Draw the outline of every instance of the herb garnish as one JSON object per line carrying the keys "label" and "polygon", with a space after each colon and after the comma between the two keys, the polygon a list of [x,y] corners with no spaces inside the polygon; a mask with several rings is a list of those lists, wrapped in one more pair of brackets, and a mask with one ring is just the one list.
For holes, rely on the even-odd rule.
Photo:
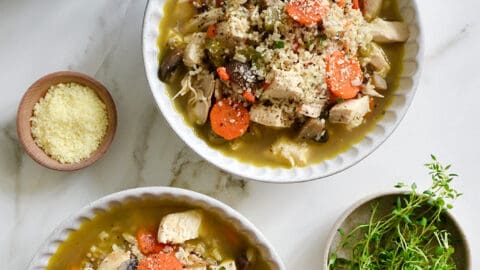
{"label": "herb garnish", "polygon": [[[458,175],[448,172],[450,165],[444,166],[437,161],[436,157],[432,155],[432,161],[424,165],[429,169],[433,184],[421,194],[417,193],[417,187],[414,182],[410,187],[410,191],[403,196],[399,196],[392,211],[386,215],[381,217],[377,216],[378,204],[373,204],[371,217],[368,224],[362,224],[347,233],[339,229],[341,239],[337,247],[346,248],[351,251],[350,258],[343,258],[335,252],[330,255],[327,269],[366,269],[370,270],[391,269],[419,270],[423,269],[442,270],[457,269],[452,257],[455,251],[451,244],[452,240],[449,232],[442,228],[445,209],[454,207],[450,203],[462,194],[451,187],[450,183]],[[401,188],[407,187],[405,183],[399,183],[394,187]]]}
{"label": "herb garnish", "polygon": [[280,48],[278,49],[283,48],[285,47],[285,42],[280,40],[281,41],[275,41],[274,45],[275,47],[276,48]]}

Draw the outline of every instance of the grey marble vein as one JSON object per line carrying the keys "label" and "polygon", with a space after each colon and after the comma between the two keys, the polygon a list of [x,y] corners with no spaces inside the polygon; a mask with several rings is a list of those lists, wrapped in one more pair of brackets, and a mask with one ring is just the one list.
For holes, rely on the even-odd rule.
{"label": "grey marble vein", "polygon": [[143,176],[143,170],[145,166],[146,158],[145,156],[148,149],[150,138],[151,132],[159,112],[155,109],[154,104],[149,103],[146,107],[141,117],[141,126],[136,136],[135,140],[136,142],[134,146],[133,153],[133,158],[135,163],[136,171],[136,186],[142,186],[146,184],[145,180]]}
{"label": "grey marble vein", "polygon": [[459,43],[466,38],[467,38],[470,32],[468,30],[472,28],[472,24],[466,24],[458,31],[457,31],[455,35],[449,38],[444,40],[442,44],[428,56],[428,60],[434,60],[439,56],[452,49]]}
{"label": "grey marble vein", "polygon": [[184,146],[177,154],[172,164],[171,170],[172,174],[172,178],[169,185],[171,186],[189,189],[212,196],[231,205],[236,205],[248,195],[248,185],[246,181],[238,177],[236,177],[217,168],[193,153],[189,147]]}

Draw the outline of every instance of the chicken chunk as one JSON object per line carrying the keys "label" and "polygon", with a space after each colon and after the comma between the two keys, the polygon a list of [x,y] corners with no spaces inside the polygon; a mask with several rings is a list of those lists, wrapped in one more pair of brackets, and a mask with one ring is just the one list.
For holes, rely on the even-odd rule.
{"label": "chicken chunk", "polygon": [[360,125],[363,121],[365,116],[370,110],[370,101],[368,96],[364,96],[358,99],[348,100],[342,103],[334,105],[331,109],[329,115],[329,121],[336,123],[346,124],[348,128],[354,128]]}
{"label": "chicken chunk", "polygon": [[302,80],[300,75],[293,71],[285,71],[277,69],[272,69],[271,74],[267,75],[273,79],[268,87],[262,95],[263,99],[300,99],[303,92],[299,86]]}
{"label": "chicken chunk", "polygon": [[200,226],[202,222],[202,213],[198,210],[190,210],[190,211],[175,213],[166,215],[161,221],[158,231],[157,240],[161,243],[167,243],[180,244],[185,242],[185,241],[197,238],[199,236],[199,232]]}
{"label": "chicken chunk", "polygon": [[381,76],[386,76],[391,68],[390,62],[387,56],[382,48],[376,43],[372,42],[365,47],[360,50],[362,57],[360,58],[363,66],[370,65],[375,71],[375,72]]}
{"label": "chicken chunk", "polygon": [[98,269],[99,270],[117,270],[123,265],[128,263],[130,259],[130,255],[128,252],[118,251],[114,251],[108,255],[104,259],[100,265]]}
{"label": "chicken chunk", "polygon": [[267,106],[260,104],[256,104],[251,107],[249,115],[252,122],[255,122],[266,126],[282,128],[289,127],[293,124],[293,119],[286,114],[280,107],[275,105],[271,106]]}
{"label": "chicken chunk", "polygon": [[236,40],[239,41],[243,41],[247,39],[249,35],[250,25],[248,19],[249,13],[247,9],[241,6],[234,8],[228,12],[226,16],[228,20],[218,23],[216,27],[217,34],[221,37],[225,37],[228,41],[232,42]]}
{"label": "chicken chunk", "polygon": [[[361,93],[372,97],[378,97],[383,98],[384,96],[378,92],[376,91],[376,87],[373,83],[373,79],[371,78],[369,79],[368,79],[367,83],[363,84],[361,89]],[[378,90],[380,90],[379,88]]]}
{"label": "chicken chunk", "polygon": [[217,266],[211,266],[210,269],[213,270],[234,270],[238,269],[236,267],[235,261],[230,259],[231,260],[226,260],[222,262],[222,263]]}
{"label": "chicken chunk", "polygon": [[302,166],[306,164],[309,151],[308,145],[304,142],[300,143],[293,142],[283,137],[275,142],[272,146],[270,150],[274,157],[275,158],[284,161],[288,162],[292,166]]}
{"label": "chicken chunk", "polygon": [[180,32],[185,35],[191,33],[201,31],[208,27],[209,26],[218,22],[224,15],[222,8],[215,8],[208,11],[194,16],[187,22],[181,27]]}
{"label": "chicken chunk", "polygon": [[195,33],[193,34],[192,34],[190,42],[188,44],[185,49],[183,57],[183,61],[186,66],[191,67],[202,63],[203,59],[205,56],[204,47],[205,49],[205,42],[206,34],[204,33]]}
{"label": "chicken chunk", "polygon": [[406,23],[398,21],[386,21],[380,18],[376,18],[368,25],[369,29],[374,41],[381,43],[385,43],[404,42],[408,39],[409,35],[408,25]]}
{"label": "chicken chunk", "polygon": [[309,117],[314,118],[318,118],[321,114],[324,106],[326,102],[326,100],[321,101],[323,102],[313,103],[305,103],[300,105],[299,110],[298,112],[303,115]]}
{"label": "chicken chunk", "polygon": [[208,71],[203,71],[193,77],[192,82],[192,87],[196,90],[195,92],[191,91],[188,105],[187,109],[188,115],[192,121],[199,125],[203,125],[207,121],[208,115],[209,110],[211,106],[211,101],[215,88],[215,81],[213,73],[209,73]]}
{"label": "chicken chunk", "polygon": [[382,0],[363,0],[363,12],[365,19],[369,21],[377,17],[382,7]]}

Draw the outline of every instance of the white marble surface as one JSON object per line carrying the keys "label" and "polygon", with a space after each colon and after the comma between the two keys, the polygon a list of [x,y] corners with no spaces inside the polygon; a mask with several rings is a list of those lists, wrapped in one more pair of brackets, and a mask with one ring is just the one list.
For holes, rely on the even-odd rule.
{"label": "white marble surface", "polygon": [[[381,191],[389,191],[398,180],[414,180],[424,186],[429,180],[422,165],[433,152],[442,160],[455,164],[453,169],[461,175],[456,185],[465,194],[458,202],[452,212],[464,227],[472,249],[473,269],[480,269],[480,223],[480,179],[478,172],[480,125],[480,80],[478,64],[480,60],[480,18],[478,14],[480,2],[469,0],[447,5],[445,1],[427,0],[418,1],[425,34],[425,68],[418,92],[406,117],[393,135],[374,153],[351,169],[326,179],[300,184],[278,185],[242,181],[228,175],[203,161],[179,140],[167,125],[155,106],[144,74],[140,42],[142,18],[146,0],[43,0],[2,0],[0,4],[0,186],[0,258],[2,269],[24,269],[39,246],[56,225],[74,211],[91,201],[112,192],[137,186],[168,185],[189,188],[216,197],[237,209],[258,226],[270,240],[289,269],[320,269],[320,257],[328,231],[343,210],[362,197]],[[15,126],[15,116],[18,103],[23,93],[32,82],[44,74],[65,69],[81,71],[96,77],[110,89],[116,103],[119,114],[118,131],[112,147],[104,159],[87,169],[72,173],[54,172],[39,166],[27,156],[17,142]]]}

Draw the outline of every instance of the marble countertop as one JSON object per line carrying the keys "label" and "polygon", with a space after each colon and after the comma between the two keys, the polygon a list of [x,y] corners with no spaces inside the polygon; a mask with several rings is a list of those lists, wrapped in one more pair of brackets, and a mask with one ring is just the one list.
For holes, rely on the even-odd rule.
{"label": "marble countertop", "polygon": [[[460,175],[455,187],[464,193],[452,211],[464,228],[474,255],[480,253],[480,181],[477,169],[480,152],[480,105],[480,78],[477,63],[480,59],[480,18],[478,14],[480,1],[465,0],[460,4],[443,5],[434,0],[419,1],[426,42],[424,71],[417,94],[407,115],[392,136],[374,153],[354,167],[328,178],[307,183],[279,185],[244,181],[221,171],[204,161],[175,136],[156,108],[145,77],[141,53],[141,27],[146,0],[51,0],[45,1],[17,0],[0,2],[0,134],[0,259],[3,269],[25,269],[36,250],[55,226],[70,214],[90,202],[109,193],[138,186],[164,185],[187,188],[207,194],[226,202],[250,219],[269,239],[289,269],[320,269],[319,255],[325,249],[324,242],[331,227],[342,212],[359,198],[382,191],[390,191],[398,180],[415,181],[421,186],[428,185],[429,179],[422,165],[433,152],[444,162],[453,164],[453,170]],[[15,122],[17,105],[28,86],[40,76],[58,70],[76,70],[92,75],[104,83],[111,92],[117,105],[119,122],[116,138],[106,157],[91,167],[74,173],[51,171],[38,165],[26,155],[17,140]],[[480,257],[473,256],[473,269],[480,269]]]}

